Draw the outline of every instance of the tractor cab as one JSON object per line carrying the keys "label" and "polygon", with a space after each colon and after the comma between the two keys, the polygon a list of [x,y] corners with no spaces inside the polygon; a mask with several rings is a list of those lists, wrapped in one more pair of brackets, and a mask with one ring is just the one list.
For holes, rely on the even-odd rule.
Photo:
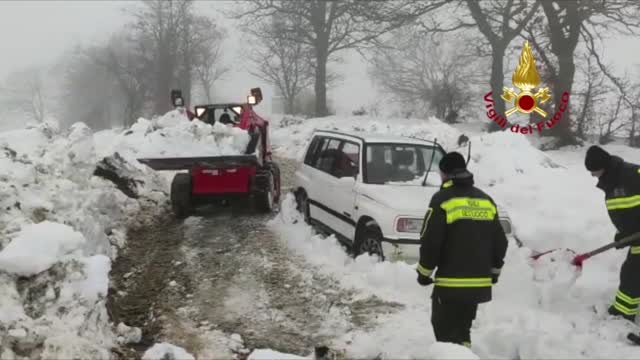
{"label": "tractor cab", "polygon": [[245,108],[246,104],[236,103],[231,103],[229,104],[219,104],[199,105],[195,107],[195,117],[201,121],[211,125],[217,122],[226,125],[239,126],[243,115],[246,113]]}
{"label": "tractor cab", "polygon": [[194,107],[195,117],[204,122],[213,125],[216,121],[222,124],[235,126],[244,129],[248,129],[254,114],[253,110],[253,106],[259,104],[262,100],[261,88],[252,88],[246,103],[235,103],[217,104],[199,105]]}

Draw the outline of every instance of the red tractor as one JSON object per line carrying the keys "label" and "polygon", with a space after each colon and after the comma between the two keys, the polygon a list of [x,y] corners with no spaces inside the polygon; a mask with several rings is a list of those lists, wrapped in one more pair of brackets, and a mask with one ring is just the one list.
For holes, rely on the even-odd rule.
{"label": "red tractor", "polygon": [[[268,122],[253,111],[253,106],[259,104],[262,99],[262,94],[260,88],[254,88],[246,103],[213,104],[195,106],[194,113],[188,114],[199,120],[212,125],[218,121],[247,131],[251,139],[243,155],[167,158],[146,158],[137,160],[156,170],[186,170],[188,171],[176,174],[172,181],[170,198],[173,211],[177,217],[182,218],[191,215],[197,206],[241,200],[249,200],[253,208],[261,212],[271,212],[279,202],[281,194],[280,168],[273,162],[269,134]],[[178,108],[183,107],[183,100],[179,91],[175,90],[171,93],[173,105]]]}

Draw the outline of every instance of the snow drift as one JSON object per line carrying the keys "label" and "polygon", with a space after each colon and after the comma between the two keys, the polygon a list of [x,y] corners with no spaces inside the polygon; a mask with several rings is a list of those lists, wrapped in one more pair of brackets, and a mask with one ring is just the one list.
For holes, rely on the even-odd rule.
{"label": "snow drift", "polygon": [[[153,120],[140,119],[131,129],[123,131],[107,130],[95,134],[83,123],[74,124],[68,131],[61,131],[55,122],[47,122],[34,126],[0,133],[0,205],[3,210],[0,217],[0,358],[12,359],[16,356],[34,358],[109,358],[111,348],[117,345],[118,337],[109,321],[105,306],[111,262],[125,243],[126,227],[155,216],[150,211],[163,211],[169,187],[166,179],[136,161],[137,156],[203,156],[236,154],[244,151],[249,138],[245,132],[222,125],[212,126],[196,121],[191,122],[179,113],[171,112]],[[107,156],[119,176],[132,182],[127,188],[136,196],[131,196],[112,182],[93,175],[97,165]],[[119,323],[118,333],[128,332],[131,339],[140,337],[139,330]],[[185,354],[174,352],[174,356],[181,358]]]}

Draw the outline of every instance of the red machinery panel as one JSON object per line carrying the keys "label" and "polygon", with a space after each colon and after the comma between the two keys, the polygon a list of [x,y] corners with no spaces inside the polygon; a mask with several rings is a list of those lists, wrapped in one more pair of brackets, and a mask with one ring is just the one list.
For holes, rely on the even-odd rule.
{"label": "red machinery panel", "polygon": [[243,193],[248,193],[250,180],[256,173],[256,167],[252,166],[245,167],[212,169],[210,168],[202,168],[198,167],[192,169],[192,193],[201,195],[212,194]]}

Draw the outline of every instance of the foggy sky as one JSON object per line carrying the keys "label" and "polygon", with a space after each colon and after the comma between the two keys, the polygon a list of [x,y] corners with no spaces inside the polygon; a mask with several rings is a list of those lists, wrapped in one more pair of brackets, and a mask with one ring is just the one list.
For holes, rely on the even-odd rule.
{"label": "foggy sky", "polygon": [[[126,23],[130,19],[123,11],[124,7],[135,5],[134,1],[0,1],[0,79],[16,68],[32,65],[47,65],[77,43],[89,43],[103,40]],[[344,81],[336,88],[331,90],[331,97],[335,99],[339,110],[350,111],[362,104],[370,102],[371,83],[366,77],[366,70],[358,56],[346,56],[345,63],[336,69],[342,73]],[[266,91],[264,106],[270,110],[270,88],[267,84],[261,83],[247,73],[245,68],[237,65],[228,76],[217,84],[218,94],[224,95],[224,101],[236,101],[243,98],[251,87],[260,86]],[[640,54],[640,38],[608,40],[604,57],[605,61],[617,65],[617,71],[628,69],[638,75],[636,64],[640,63],[637,59]],[[212,16],[228,26],[233,24],[223,18],[219,10],[234,6],[233,1],[204,1],[196,5],[205,13]],[[238,35],[233,32],[226,41],[223,50],[226,59],[234,64],[241,63],[241,57],[238,51],[242,43]]]}

